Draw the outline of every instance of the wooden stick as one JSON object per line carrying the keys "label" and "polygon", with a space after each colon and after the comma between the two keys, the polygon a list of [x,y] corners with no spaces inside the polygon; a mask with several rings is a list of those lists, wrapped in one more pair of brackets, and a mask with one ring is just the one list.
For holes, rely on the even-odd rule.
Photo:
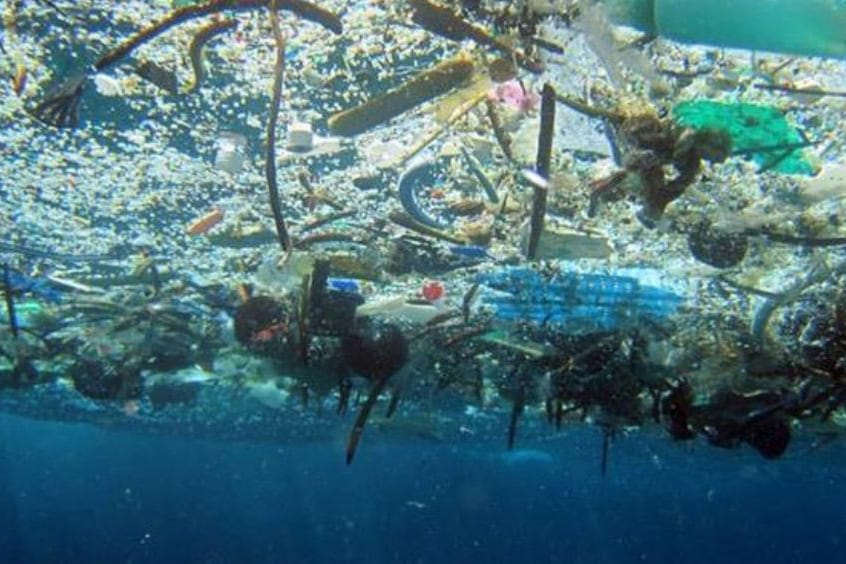
{"label": "wooden stick", "polygon": [[239,11],[255,10],[272,6],[274,13],[279,9],[289,10],[301,17],[319,24],[338,34],[342,33],[342,25],[338,16],[331,12],[304,0],[211,0],[203,3],[190,5],[174,10],[164,18],[145,27],[120,44],[103,55],[93,64],[96,70],[101,71],[120,61],[139,47],[172,28],[186,21],[228,10]]}
{"label": "wooden stick", "polygon": [[[548,179],[551,165],[551,157],[554,134],[556,93],[548,82],[542,89],[541,122],[538,143],[538,149],[536,163],[536,171],[543,179]],[[532,213],[530,223],[529,239],[527,251],[527,260],[534,260],[536,256],[541,234],[544,228],[548,188],[535,183],[533,192]]]}
{"label": "wooden stick", "polygon": [[457,14],[449,7],[426,0],[407,0],[412,9],[412,18],[415,23],[435,34],[454,41],[463,41],[469,39],[481,45],[494,48],[509,57],[513,57],[519,64],[531,72],[538,73],[543,72],[543,65],[520,52],[513,49],[510,45],[479,27],[472,25]]}
{"label": "wooden stick", "polygon": [[381,393],[386,387],[389,377],[384,377],[376,380],[373,384],[367,399],[360,409],[355,422],[348,439],[346,451],[346,465],[351,464],[368,418]]}
{"label": "wooden stick", "polygon": [[846,97],[846,91],[834,91],[809,89],[790,86],[786,85],[764,84],[754,84],[753,88],[764,90],[815,96],[822,97],[828,96],[835,97]]}
{"label": "wooden stick", "polygon": [[205,65],[203,59],[203,51],[206,44],[212,39],[233,29],[237,26],[237,20],[221,20],[214,21],[201,28],[195,35],[189,47],[189,59],[191,63],[194,76],[194,81],[186,87],[185,93],[189,93],[199,88],[204,80],[206,75]]}
{"label": "wooden stick", "polygon": [[358,106],[337,113],[329,117],[327,124],[333,134],[343,136],[355,136],[391,119],[439,95],[447,92],[470,78],[474,69],[472,58],[463,54],[450,60],[441,63],[416,75],[412,79],[395,89],[389,91]]}
{"label": "wooden stick", "polygon": [[12,286],[11,285],[10,266],[6,263],[3,269],[4,294],[6,305],[9,325],[14,338],[17,339],[19,334],[19,326],[16,313]]}
{"label": "wooden stick", "polygon": [[592,118],[603,118],[615,124],[619,124],[624,120],[624,116],[613,111],[592,106],[582,101],[563,94],[556,94],[557,100],[575,111]]}
{"label": "wooden stick", "polygon": [[265,172],[271,208],[279,241],[284,252],[288,252],[291,248],[291,240],[282,214],[278,191],[275,156],[275,149],[276,127],[281,97],[285,58],[285,42],[281,34],[276,9],[278,0],[271,0],[271,23],[275,40],[276,60],[274,68],[274,79],[271,105],[267,128],[267,143],[265,159]]}
{"label": "wooden stick", "polygon": [[501,120],[493,101],[487,98],[486,103],[487,116],[489,120],[498,144],[506,157],[509,161],[513,161],[513,154],[511,148],[512,141],[510,136],[507,131],[503,128]]}
{"label": "wooden stick", "polygon": [[463,117],[484,100],[486,99],[486,93],[481,93],[461,106],[454,112],[446,122],[438,125],[429,133],[416,145],[395,162],[393,166],[402,166],[437,139],[453,124]]}
{"label": "wooden stick", "polygon": [[355,210],[347,210],[343,211],[337,212],[324,217],[315,219],[305,224],[301,227],[300,232],[303,233],[312,230],[330,223],[351,217],[356,215],[357,211]]}
{"label": "wooden stick", "polygon": [[390,221],[396,224],[416,232],[420,234],[460,245],[467,244],[467,240],[437,229],[432,228],[421,223],[411,217],[407,214],[402,212],[392,212],[389,216]]}

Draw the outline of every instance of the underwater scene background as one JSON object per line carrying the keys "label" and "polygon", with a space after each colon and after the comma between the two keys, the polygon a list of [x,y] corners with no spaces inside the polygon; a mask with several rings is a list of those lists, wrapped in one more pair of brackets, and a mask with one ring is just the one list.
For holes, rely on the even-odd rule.
{"label": "underwater scene background", "polygon": [[98,1],[4,0],[0,64],[0,562],[201,562],[734,561],[801,562],[837,559],[843,539],[846,316],[843,116],[846,109],[846,3],[834,0],[461,0],[154,0]]}
{"label": "underwater scene background", "polygon": [[804,562],[836,559],[842,545],[844,491],[843,448],[800,454],[772,465],[749,453],[680,448],[659,438],[639,435],[614,443],[608,476],[599,475],[597,455],[601,434],[584,427],[510,453],[497,442],[458,446],[412,441],[372,446],[373,454],[344,469],[336,456],[343,442],[292,445],[248,444],[137,435],[72,424],[45,423],[2,416],[0,535],[5,562],[468,562],[472,561],[599,562]]}

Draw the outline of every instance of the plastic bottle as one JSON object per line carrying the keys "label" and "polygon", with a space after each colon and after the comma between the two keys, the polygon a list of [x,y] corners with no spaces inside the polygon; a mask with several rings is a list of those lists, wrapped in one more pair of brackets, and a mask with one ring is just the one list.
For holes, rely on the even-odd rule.
{"label": "plastic bottle", "polygon": [[696,43],[718,47],[737,48],[813,56],[840,58],[846,57],[846,0],[602,0],[612,21],[618,24],[630,26],[642,31],[684,43]]}

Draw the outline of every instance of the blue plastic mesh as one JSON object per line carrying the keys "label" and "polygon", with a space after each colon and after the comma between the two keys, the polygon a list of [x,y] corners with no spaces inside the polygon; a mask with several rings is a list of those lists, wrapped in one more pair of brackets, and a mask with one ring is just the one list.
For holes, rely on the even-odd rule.
{"label": "blue plastic mesh", "polygon": [[685,299],[672,292],[657,287],[642,285],[635,277],[606,274],[586,274],[575,272],[559,272],[547,275],[529,268],[509,268],[479,274],[479,282],[493,290],[483,295],[483,304],[492,307],[496,317],[503,320],[560,326],[559,329],[574,332],[620,329],[643,321],[660,322],[677,312]]}

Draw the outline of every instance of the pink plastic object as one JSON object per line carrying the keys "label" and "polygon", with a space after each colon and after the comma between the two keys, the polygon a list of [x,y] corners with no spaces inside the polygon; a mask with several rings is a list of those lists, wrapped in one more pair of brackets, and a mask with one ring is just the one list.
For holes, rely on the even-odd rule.
{"label": "pink plastic object", "polygon": [[519,81],[515,80],[510,80],[496,86],[489,95],[491,99],[507,105],[523,113],[536,109],[538,102],[538,96],[532,92],[528,91],[524,91]]}

